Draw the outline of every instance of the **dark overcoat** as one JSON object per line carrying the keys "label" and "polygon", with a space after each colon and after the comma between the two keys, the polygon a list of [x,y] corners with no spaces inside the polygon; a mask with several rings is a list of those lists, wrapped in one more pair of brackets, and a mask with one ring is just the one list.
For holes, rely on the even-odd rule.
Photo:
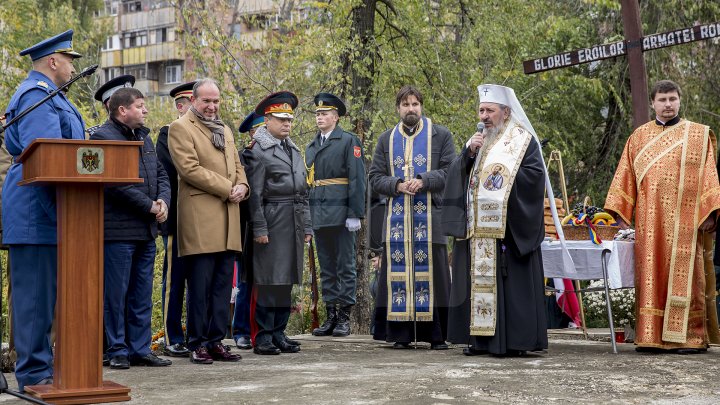
{"label": "dark overcoat", "polygon": [[168,145],[168,136],[169,124],[160,128],[156,143],[156,152],[158,159],[163,166],[168,176],[170,188],[171,203],[168,208],[169,209],[168,218],[164,223],[160,224],[159,228],[162,235],[176,235],[177,227],[177,210],[178,174],[171,157]]}
{"label": "dark overcoat", "polygon": [[246,170],[251,192],[249,200],[250,216],[253,232],[253,237],[268,236],[269,244],[253,243],[253,271],[254,283],[262,285],[284,285],[299,284],[302,279],[304,252],[304,236],[312,234],[305,166],[299,150],[295,144],[289,141],[292,158],[283,150],[279,139],[273,137],[264,126],[253,135],[254,143],[243,151],[242,160]]}

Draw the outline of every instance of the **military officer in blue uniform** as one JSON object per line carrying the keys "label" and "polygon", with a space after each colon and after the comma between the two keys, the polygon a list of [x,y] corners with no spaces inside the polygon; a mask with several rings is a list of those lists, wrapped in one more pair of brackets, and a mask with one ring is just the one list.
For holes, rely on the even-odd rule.
{"label": "military officer in blue uniform", "polygon": [[[53,376],[53,358],[50,343],[50,333],[55,309],[57,274],[57,225],[55,191],[54,186],[17,186],[22,179],[22,164],[14,163],[9,169],[2,193],[3,243],[9,245],[10,269],[11,274],[14,328],[14,337],[17,355],[16,376],[20,390],[28,385],[51,384]],[[32,69],[13,95],[7,108],[6,114],[8,121],[36,103],[71,79],[75,72],[73,60],[81,55],[73,50],[72,43],[73,30],[69,30],[21,51],[20,56],[29,55],[32,60]],[[7,129],[5,140],[8,152],[16,159],[36,138],[55,138],[84,139],[84,122],[77,108],[68,100],[62,91],[54,96]]]}
{"label": "military officer in blue uniform", "polygon": [[[169,151],[168,142],[168,135],[169,125],[165,125],[160,129],[156,144],[156,153],[170,180],[171,198],[168,220],[160,225],[160,232],[163,236],[164,245],[166,253],[163,264],[162,293],[163,322],[165,334],[165,343],[164,354],[175,357],[188,357],[190,353],[186,346],[186,340],[182,325],[183,304],[185,300],[185,289],[187,278],[186,267],[183,262],[183,258],[178,256],[177,231],[177,211],[178,175]],[[179,117],[183,116],[190,108],[191,104],[192,89],[196,81],[191,81],[177,86],[170,91],[170,95],[173,99]]]}
{"label": "military officer in blue uniform", "polygon": [[[108,102],[110,98],[115,92],[121,88],[134,86],[136,79],[133,75],[121,75],[106,82],[98,89],[94,95],[94,99],[102,103],[105,111],[109,112]],[[92,136],[103,123],[86,128],[87,135]]]}
{"label": "military officer in blue uniform", "polygon": [[346,336],[350,334],[349,318],[351,307],[356,303],[356,276],[355,245],[356,233],[360,228],[360,220],[364,218],[366,185],[364,159],[360,140],[353,134],[342,129],[338,124],[339,118],[346,114],[346,106],[338,97],[329,93],[319,93],[314,98],[316,109],[316,123],[319,130],[317,135],[307,147],[305,157],[309,175],[311,215],[321,273],[322,297],[327,309],[327,319],[320,327],[313,330],[313,335]]}

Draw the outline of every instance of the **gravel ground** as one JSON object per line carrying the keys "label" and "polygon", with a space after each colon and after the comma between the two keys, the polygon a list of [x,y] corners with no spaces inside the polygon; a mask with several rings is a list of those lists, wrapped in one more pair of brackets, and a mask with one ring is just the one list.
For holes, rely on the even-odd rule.
{"label": "gravel ground", "polygon": [[[446,351],[430,351],[428,345],[420,344],[417,349],[395,350],[388,344],[374,341],[368,336],[353,336],[346,338],[318,338],[305,335],[295,337],[303,342],[301,353],[261,356],[242,350],[243,358],[239,363],[218,363],[208,366],[190,364],[188,359],[173,359],[174,364],[167,368],[150,368],[136,367],[129,370],[106,370],[104,378],[131,387],[132,404],[240,404],[275,403],[382,404],[386,403],[413,404],[516,403],[606,403],[709,404],[720,403],[720,348],[711,348],[706,354],[686,356],[674,354],[655,355],[635,352],[632,344],[620,344],[618,355],[612,354],[610,343],[575,339],[553,333],[547,353],[515,358],[497,358],[489,356],[462,356],[462,347],[455,346]],[[0,394],[0,402],[15,403],[20,401]],[[17,387],[13,377],[7,374],[10,388]]]}

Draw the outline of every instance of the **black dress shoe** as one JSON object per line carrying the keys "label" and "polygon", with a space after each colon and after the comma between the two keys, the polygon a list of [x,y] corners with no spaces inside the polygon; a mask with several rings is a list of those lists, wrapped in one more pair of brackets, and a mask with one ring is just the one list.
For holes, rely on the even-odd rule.
{"label": "black dress shoe", "polygon": [[663,349],[654,347],[650,347],[636,346],[635,349],[636,352],[647,353],[652,353],[657,354],[665,352],[665,350]]}
{"label": "black dress shoe", "polygon": [[439,342],[437,342],[431,343],[431,350],[446,350],[450,347],[443,341]]}
{"label": "black dress shoe", "polygon": [[681,349],[677,349],[674,351],[676,354],[687,355],[698,354],[703,353],[707,351],[706,349],[686,348],[679,348]]}
{"label": "black dress shoe", "polygon": [[242,358],[240,354],[234,354],[229,352],[224,344],[218,342],[211,346],[208,352],[213,360],[217,361],[230,362],[234,362],[238,361]]}
{"label": "black dress shoe", "polygon": [[191,363],[200,364],[213,364],[213,359],[204,346],[201,346],[195,350],[190,353],[190,359]]}
{"label": "black dress shoe", "polygon": [[394,348],[392,349],[408,349],[410,348],[410,344],[407,342],[395,342],[392,347]]}
{"label": "black dress shoe", "polygon": [[463,349],[463,354],[467,356],[474,356],[488,354],[489,352],[485,350],[481,350],[475,349],[470,346]]}
{"label": "black dress shoe", "polygon": [[111,358],[109,362],[109,365],[111,369],[129,369],[130,365],[127,356],[122,355],[118,355]]}
{"label": "black dress shoe", "polygon": [[264,343],[256,344],[253,350],[255,354],[264,355],[277,355],[281,353],[280,349],[271,343],[269,342],[262,342]]}
{"label": "black dress shoe", "polygon": [[168,366],[172,364],[172,361],[166,359],[162,359],[158,357],[151,353],[141,357],[133,357],[130,361],[130,365],[135,366],[160,367]]}
{"label": "black dress shoe", "polygon": [[521,357],[526,356],[527,352],[523,350],[517,350],[507,349],[505,353],[501,354],[494,354],[496,353],[490,354],[494,357],[500,358],[517,357]]}
{"label": "black dress shoe", "polygon": [[190,354],[190,352],[184,344],[180,343],[177,343],[170,346],[165,347],[163,350],[164,354],[173,357],[188,357]]}
{"label": "black dress shoe", "polygon": [[286,335],[283,332],[283,338],[286,343],[292,345],[297,346],[301,346],[301,342],[291,339]]}
{"label": "black dress shoe", "polygon": [[300,347],[295,345],[288,344],[287,342],[283,341],[280,342],[274,341],[274,345],[279,349],[281,353],[296,353],[300,351]]}
{"label": "black dress shoe", "polygon": [[242,336],[235,339],[236,344],[237,348],[244,350],[247,350],[252,349],[252,345],[250,337]]}
{"label": "black dress shoe", "polygon": [[[52,376],[50,377],[46,377],[35,383],[26,385],[26,386],[47,385],[52,385],[53,383],[53,378]],[[24,389],[24,388],[19,390],[20,395],[21,394],[25,394],[26,393]]]}
{"label": "black dress shoe", "polygon": [[103,356],[102,365],[105,366],[109,366],[110,362],[110,359],[107,353],[104,353]]}
{"label": "black dress shoe", "polygon": [[47,377],[42,379],[36,383],[31,385],[52,385],[54,382],[52,375],[51,377]]}

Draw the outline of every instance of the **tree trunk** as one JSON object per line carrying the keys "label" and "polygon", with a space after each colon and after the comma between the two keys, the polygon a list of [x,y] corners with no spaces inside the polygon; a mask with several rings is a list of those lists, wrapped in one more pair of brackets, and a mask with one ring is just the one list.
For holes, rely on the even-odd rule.
{"label": "tree trunk", "polygon": [[[371,137],[367,132],[370,123],[368,114],[373,104],[372,84],[376,74],[375,67],[378,55],[377,50],[373,42],[376,0],[366,0],[352,10],[351,43],[366,54],[353,57],[349,49],[342,56],[344,74],[351,78],[349,88],[345,87],[342,91],[341,96],[361,105],[361,110],[356,112],[352,118],[353,128],[364,146],[371,145]],[[373,303],[369,288],[370,274],[368,257],[369,225],[369,193],[366,195],[366,213],[364,222],[356,240],[357,303],[352,313],[352,330],[358,334],[369,334],[372,318]],[[369,61],[366,73],[357,70],[357,66],[366,56]],[[366,151],[366,171],[369,166],[368,151]]]}

